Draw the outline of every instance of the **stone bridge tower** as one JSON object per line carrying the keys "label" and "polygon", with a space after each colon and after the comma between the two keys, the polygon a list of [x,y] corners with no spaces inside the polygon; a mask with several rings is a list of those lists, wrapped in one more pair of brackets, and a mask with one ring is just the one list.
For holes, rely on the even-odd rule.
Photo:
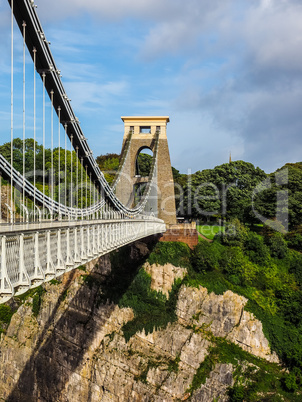
{"label": "stone bridge tower", "polygon": [[[148,177],[141,177],[137,171],[137,160],[138,156],[143,149],[150,149],[154,154],[156,142],[156,132],[159,132],[159,137],[156,176],[150,195],[150,201],[147,202],[145,209],[146,213],[151,213],[163,220],[167,224],[176,224],[176,211],[175,204],[174,185],[166,132],[167,123],[169,122],[169,117],[153,117],[145,116],[143,117],[122,117],[124,124],[124,135],[121,161],[125,157],[124,165],[121,174],[121,178],[116,187],[116,195],[125,206],[133,207],[135,203],[135,189],[144,183],[148,182]],[[127,141],[129,141],[129,132],[132,132],[131,139],[127,146]],[[127,152],[127,157],[124,156]]]}

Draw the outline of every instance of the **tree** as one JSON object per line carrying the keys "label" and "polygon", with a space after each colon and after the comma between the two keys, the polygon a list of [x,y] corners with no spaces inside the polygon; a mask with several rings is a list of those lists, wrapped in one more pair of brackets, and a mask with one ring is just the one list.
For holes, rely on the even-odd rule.
{"label": "tree", "polygon": [[240,221],[245,222],[254,223],[258,221],[255,217],[252,210],[252,198],[255,187],[266,178],[265,172],[258,167],[255,168],[253,164],[239,160],[226,164],[215,167],[213,172],[218,188],[220,189],[222,201],[222,213],[228,218],[232,218],[237,217]]}
{"label": "tree", "polygon": [[[191,216],[198,219],[204,219],[208,220],[212,217],[223,217],[230,219],[236,217],[242,221],[252,223],[258,222],[252,210],[252,198],[255,187],[264,180],[267,176],[263,170],[256,168],[250,163],[242,161],[236,161],[217,166],[213,169],[207,169],[202,171],[198,171],[191,176],[181,177],[181,184],[183,184],[183,209],[184,215]],[[179,175],[174,175],[175,178],[179,181]]]}
{"label": "tree", "polygon": [[197,244],[192,253],[191,261],[196,271],[200,272],[205,271],[209,271],[219,269],[220,263],[221,254],[224,248],[217,242],[210,243],[206,241],[202,240]]}
{"label": "tree", "polygon": [[220,240],[222,244],[231,246],[235,246],[243,248],[248,238],[249,231],[244,224],[241,223],[238,218],[237,218],[230,220],[227,224],[224,232],[221,232],[215,236],[215,238]]}
{"label": "tree", "polygon": [[219,188],[215,182],[215,177],[213,173],[210,169],[208,169],[201,172],[199,171],[194,174],[191,181],[192,185],[190,193],[192,198],[191,204],[192,206],[192,213],[194,217],[205,217],[208,221],[211,216],[219,214],[221,211],[222,200],[221,200]]}
{"label": "tree", "polygon": [[[302,217],[302,212],[301,208],[302,200],[302,162],[285,164],[284,166],[268,176],[269,182],[269,186],[257,195],[255,202],[257,210],[268,219],[275,219],[277,215],[282,217],[283,224],[287,223],[290,230],[301,223]],[[282,200],[282,191],[284,195]]]}
{"label": "tree", "polygon": [[282,259],[287,255],[288,251],[287,243],[286,242],[283,235],[278,232],[276,232],[272,234],[272,235],[265,238],[265,242],[268,246],[270,251],[271,256],[275,258]]}
{"label": "tree", "polygon": [[148,154],[141,152],[137,157],[137,159],[136,164],[137,162],[136,170],[137,168],[136,174],[137,174],[143,177],[146,177],[150,175],[152,163],[152,156]]}
{"label": "tree", "polygon": [[270,255],[268,246],[265,245],[262,237],[255,233],[251,231],[250,230],[244,244],[245,252],[245,254],[248,256],[251,261],[257,264],[262,266],[266,266],[269,263]]}
{"label": "tree", "polygon": [[110,184],[112,183],[118,170],[120,161],[120,155],[113,153],[108,153],[105,155],[101,155],[96,158],[96,161],[100,169],[104,174],[105,178],[108,182]]}
{"label": "tree", "polygon": [[[25,168],[25,172],[30,172],[34,170],[34,147],[36,152],[36,170],[43,170],[43,146],[39,144],[32,139],[28,138],[29,139],[25,139],[24,146],[25,153],[24,154]],[[22,174],[23,172],[23,141],[19,138],[15,138],[13,141],[13,167]],[[10,164],[11,158],[11,143],[7,142],[0,146],[0,153]],[[45,161],[48,163],[50,159],[50,150],[45,150]]]}

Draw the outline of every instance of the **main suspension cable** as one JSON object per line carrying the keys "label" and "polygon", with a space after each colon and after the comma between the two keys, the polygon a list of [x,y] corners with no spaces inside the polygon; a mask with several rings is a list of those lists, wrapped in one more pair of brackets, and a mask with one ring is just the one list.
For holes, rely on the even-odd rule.
{"label": "main suspension cable", "polygon": [[13,178],[12,180],[13,172],[13,144],[14,132],[13,134],[14,128],[13,122],[14,118],[14,96],[13,92],[14,88],[14,0],[11,0],[11,179],[10,183],[11,187],[10,192],[10,199],[11,197],[10,203],[11,223],[13,223]]}

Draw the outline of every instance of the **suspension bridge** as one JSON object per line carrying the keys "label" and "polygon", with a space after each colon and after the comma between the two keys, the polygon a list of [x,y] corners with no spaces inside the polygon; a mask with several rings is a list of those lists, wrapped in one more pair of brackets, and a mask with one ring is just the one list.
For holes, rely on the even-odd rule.
{"label": "suspension bridge", "polygon": [[[16,295],[20,295],[30,289],[122,246],[148,236],[165,232],[167,223],[175,223],[175,206],[173,181],[166,134],[167,117],[124,117],[124,138],[119,168],[112,183],[107,182],[95,159],[73,110],[61,80],[61,73],[56,65],[36,11],[34,0],[8,0],[11,18],[11,74],[10,149],[7,156],[0,155],[0,304]],[[138,153],[148,147],[153,153],[151,168],[148,177],[142,179],[135,170]],[[23,48],[17,58],[14,44],[16,36],[22,40]],[[29,137],[33,139],[31,143],[31,169],[27,168],[28,162],[27,146]],[[15,91],[22,93],[21,110],[16,110]],[[22,129],[14,127],[16,113],[22,116]],[[133,195],[137,186],[143,183],[144,190],[138,199]],[[16,156],[16,135],[22,137],[19,142],[21,156]],[[32,64],[30,84],[28,86],[28,57]],[[43,139],[43,145],[39,147],[37,143],[38,133]],[[37,96],[37,91],[42,91],[42,96]],[[21,71],[22,77],[16,78]]]}

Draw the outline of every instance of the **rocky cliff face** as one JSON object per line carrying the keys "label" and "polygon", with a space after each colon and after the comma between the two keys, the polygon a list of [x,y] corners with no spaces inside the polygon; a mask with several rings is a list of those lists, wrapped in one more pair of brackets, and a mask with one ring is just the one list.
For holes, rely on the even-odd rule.
{"label": "rocky cliff face", "polygon": [[[32,313],[32,299],[27,299],[13,316],[6,334],[1,334],[0,396],[7,401],[169,401],[178,400],[209,401],[217,397],[221,401],[228,400],[226,389],[233,384],[234,365],[215,361],[205,380],[192,388],[196,374],[211,352],[217,337],[227,339],[253,354],[269,361],[278,362],[276,355],[270,353],[269,345],[263,334],[261,323],[243,309],[247,300],[229,291],[220,296],[209,294],[205,288],[181,287],[176,308],[177,320],[163,329],[147,334],[138,332],[126,342],[121,329],[123,324],[133,319],[134,313],[130,308],[122,308],[99,297],[104,291],[104,281],[110,276],[111,266],[109,256],[103,256],[96,265],[87,267],[87,272],[76,270],[64,275],[60,283],[46,283],[40,310],[36,318]],[[164,267],[146,265],[146,270],[151,276],[154,289],[161,290],[167,295],[175,279],[184,275],[186,270],[172,266]],[[133,245],[132,255],[134,259],[146,252],[143,244]]]}

